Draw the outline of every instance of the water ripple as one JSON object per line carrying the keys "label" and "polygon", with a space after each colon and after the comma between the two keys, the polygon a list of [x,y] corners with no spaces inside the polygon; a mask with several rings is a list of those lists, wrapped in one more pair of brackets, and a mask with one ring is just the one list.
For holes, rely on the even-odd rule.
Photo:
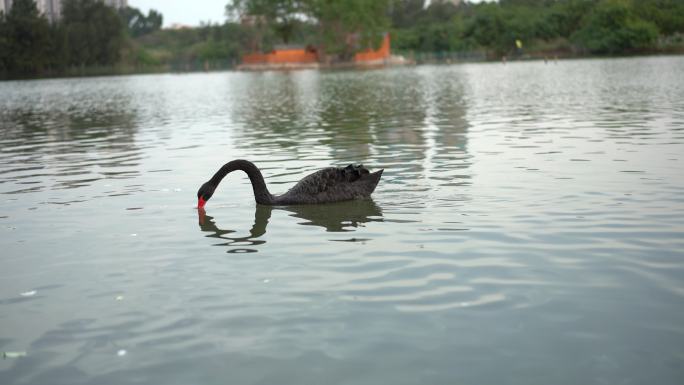
{"label": "water ripple", "polygon": [[[624,59],[424,66],[371,71],[264,73],[215,73],[5,82],[0,89],[0,226],[0,349],[28,353],[25,358],[0,361],[0,383],[221,383],[229,376],[238,383],[597,383],[650,382],[678,385],[682,377],[684,240],[684,161],[684,87],[679,56]],[[248,178],[240,172],[227,176],[203,212],[195,209],[197,187],[228,160],[250,158],[261,168],[271,190],[279,194],[316,168],[357,163],[385,171],[373,199],[312,207],[267,207],[256,205]]]}

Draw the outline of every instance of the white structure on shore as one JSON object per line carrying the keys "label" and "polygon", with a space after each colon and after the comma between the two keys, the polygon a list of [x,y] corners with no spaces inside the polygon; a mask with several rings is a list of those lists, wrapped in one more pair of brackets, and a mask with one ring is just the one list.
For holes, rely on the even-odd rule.
{"label": "white structure on shore", "polygon": [[445,3],[450,3],[455,6],[459,6],[461,4],[461,0],[432,0],[425,2],[425,7],[426,7],[434,3],[436,4],[438,3],[447,4]]}
{"label": "white structure on shore", "polygon": [[[61,17],[62,4],[64,0],[34,0],[39,11],[43,15],[51,22],[58,21]],[[116,8],[124,8],[128,6],[128,0],[98,0],[103,2],[107,5]],[[8,13],[14,0],[0,0],[0,12]]]}
{"label": "white structure on shore", "polygon": [[12,2],[12,0],[0,0],[0,13],[2,13],[7,14],[11,6]]}
{"label": "white structure on shore", "polygon": [[61,16],[61,0],[36,0],[36,4],[39,11],[42,14],[51,22],[57,21]]}
{"label": "white structure on shore", "polygon": [[104,0],[105,4],[118,9],[127,7],[128,3],[128,0]]}

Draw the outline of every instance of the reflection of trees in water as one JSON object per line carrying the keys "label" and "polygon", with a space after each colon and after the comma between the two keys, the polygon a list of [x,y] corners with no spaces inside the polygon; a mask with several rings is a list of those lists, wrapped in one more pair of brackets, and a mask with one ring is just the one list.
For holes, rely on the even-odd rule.
{"label": "reflection of trees in water", "polygon": [[6,113],[3,122],[8,128],[3,134],[2,141],[22,141],[39,146],[44,145],[43,153],[53,153],[57,154],[66,152],[63,146],[67,146],[70,152],[85,152],[95,150],[109,150],[113,151],[126,150],[134,147],[134,135],[136,131],[135,121],[136,117],[132,109],[114,110],[107,108],[70,113],[58,112],[10,111]]}
{"label": "reflection of trees in water", "polygon": [[10,97],[16,97],[15,102],[6,104],[3,108],[0,120],[7,129],[3,132],[2,140],[13,139],[25,140],[34,139],[40,143],[47,142],[66,142],[76,152],[86,151],[87,143],[82,145],[79,141],[90,140],[112,145],[132,143],[135,132],[135,110],[131,103],[131,93],[127,90],[123,81],[113,83],[88,79],[80,81],[68,79],[47,82],[40,87],[32,88],[25,84],[20,85],[10,92]]}
{"label": "reflection of trees in water", "polygon": [[318,126],[318,121],[315,103],[317,98],[318,73],[307,71],[290,73],[255,73],[245,75],[250,76],[249,86],[244,90],[245,94],[238,98],[232,106],[235,110],[233,114],[243,128],[236,130],[235,134],[240,140],[236,141],[236,146],[241,146],[254,150],[267,148],[274,149],[285,148],[297,152],[302,141],[310,136],[312,129]]}
{"label": "reflection of trees in water", "polygon": [[230,247],[229,253],[256,252],[256,247],[267,242],[262,237],[266,234],[267,226],[273,210],[282,210],[290,212],[290,216],[305,220],[297,224],[303,225],[324,227],[328,232],[339,232],[352,231],[356,228],[368,222],[383,222],[382,210],[371,199],[319,205],[277,206],[256,205],[254,222],[247,236],[234,236],[239,231],[228,229],[220,229],[216,224],[213,217],[206,214],[202,208],[198,210],[199,224],[201,231],[210,233],[207,237],[220,239],[221,243],[215,245]]}
{"label": "reflection of trees in water", "polygon": [[[40,87],[32,88],[24,82],[8,92],[18,98],[5,104],[0,115],[0,124],[7,128],[1,133],[0,141],[6,149],[0,160],[0,164],[17,184],[10,194],[23,192],[22,184],[31,184],[32,191],[43,190],[45,182],[52,181],[52,189],[68,189],[86,186],[99,179],[106,178],[129,178],[139,175],[137,167],[141,158],[140,150],[135,143],[135,134],[137,130],[135,109],[130,102],[130,91],[120,86],[126,82],[107,82],[87,79],[82,81],[66,80],[45,81]],[[34,172],[22,172],[16,168],[16,161],[20,157],[22,167],[34,167]],[[13,148],[18,142],[25,146]]]}
{"label": "reflection of trees in water", "polygon": [[[471,177],[462,171],[457,173],[449,172],[455,168],[460,170],[470,168],[470,157],[467,150],[467,134],[470,124],[466,118],[467,109],[466,92],[462,72],[450,72],[445,69],[446,73],[437,74],[433,71],[426,72],[422,81],[425,104],[426,116],[423,126],[425,147],[426,151],[423,158],[423,162],[426,170],[432,172],[431,178],[440,179],[446,184],[461,183]],[[444,170],[447,175],[441,175]],[[459,179],[462,181],[455,181],[451,179]]]}
{"label": "reflection of trees in water", "polygon": [[298,159],[311,154],[314,147],[319,150],[314,154],[320,157],[322,152],[336,162],[359,161],[382,163],[400,162],[411,165],[412,171],[419,172],[441,158],[465,157],[468,125],[466,110],[463,73],[448,67],[428,67],[373,71],[312,72],[250,75],[255,78],[242,101],[235,105],[235,115],[241,118],[244,129],[238,133],[240,146],[268,155],[276,150],[292,151]]}

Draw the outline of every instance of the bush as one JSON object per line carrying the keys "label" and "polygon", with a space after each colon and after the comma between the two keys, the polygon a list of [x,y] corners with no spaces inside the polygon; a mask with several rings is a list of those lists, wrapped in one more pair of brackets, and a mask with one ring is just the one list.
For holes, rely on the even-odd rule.
{"label": "bush", "polygon": [[640,19],[634,15],[628,3],[623,0],[604,0],[595,7],[592,12],[585,17],[582,28],[572,35],[572,40],[579,45],[592,53],[605,54],[624,53],[651,46],[657,39],[659,34],[658,29],[653,23]]}

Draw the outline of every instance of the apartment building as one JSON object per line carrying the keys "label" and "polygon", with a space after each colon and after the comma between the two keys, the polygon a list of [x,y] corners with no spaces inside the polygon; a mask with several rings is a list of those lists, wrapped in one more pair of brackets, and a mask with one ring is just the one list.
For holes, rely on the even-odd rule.
{"label": "apartment building", "polygon": [[[43,15],[51,22],[55,22],[61,18],[61,13],[63,0],[34,0],[39,11]],[[99,0],[104,2],[107,5],[116,8],[123,8],[128,6],[128,0]],[[14,0],[0,0],[0,12],[8,13]]]}
{"label": "apartment building", "polygon": [[0,0],[0,13],[8,13],[10,8],[11,8],[12,2],[12,0]]}

